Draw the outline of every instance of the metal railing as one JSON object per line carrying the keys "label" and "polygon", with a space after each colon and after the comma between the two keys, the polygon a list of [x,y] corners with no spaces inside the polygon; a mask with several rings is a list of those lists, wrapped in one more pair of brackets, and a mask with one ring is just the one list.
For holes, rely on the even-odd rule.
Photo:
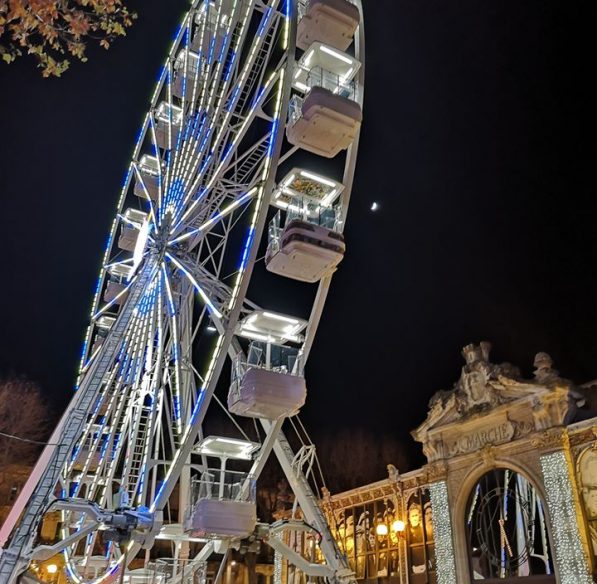
{"label": "metal railing", "polygon": [[318,204],[310,199],[306,198],[293,197],[286,208],[286,226],[290,221],[297,220],[305,221],[315,225],[338,231],[340,223],[340,213],[338,207],[325,207]]}
{"label": "metal railing", "polygon": [[304,374],[304,369],[301,351],[296,348],[278,344],[259,341],[252,341],[246,358],[243,353],[238,353],[233,360],[232,369],[232,383],[239,382],[249,368],[255,368],[302,377]]}
{"label": "metal railing", "polygon": [[316,87],[321,87],[330,91],[333,93],[352,100],[356,100],[356,85],[354,81],[347,81],[344,76],[329,71],[324,69],[320,66],[316,66],[308,70],[307,78],[305,83],[309,89]]}
{"label": "metal railing", "polygon": [[302,117],[302,106],[306,97],[313,87],[320,87],[330,91],[335,94],[353,101],[357,101],[357,85],[354,81],[345,81],[343,77],[337,74],[323,69],[319,66],[309,69],[305,82],[306,92],[305,97],[298,95],[294,95],[291,99],[289,106],[288,121],[290,126],[294,124]]}
{"label": "metal railing", "polygon": [[[235,400],[240,398],[241,382],[247,370],[256,368],[299,377],[304,377],[304,366],[301,351],[297,348],[266,342],[252,341],[246,358],[243,353],[238,353],[233,360],[231,371],[231,384],[229,392],[229,399]],[[279,237],[274,240],[279,250]]]}
{"label": "metal railing", "polygon": [[288,118],[288,124],[292,126],[301,118],[302,114],[302,107],[304,100],[304,98],[298,95],[294,95],[291,99],[289,103]]}
{"label": "metal railing", "polygon": [[[207,573],[207,566],[205,562],[196,564],[191,560],[183,560],[171,558],[162,558],[148,564],[147,569],[147,580],[143,584],[164,584],[176,578],[177,584],[213,584],[213,575]],[[133,580],[130,584],[138,584]]]}
{"label": "metal railing", "polygon": [[256,498],[255,484],[255,480],[246,473],[237,471],[217,469],[207,469],[202,473],[200,478],[191,481],[191,505],[190,509],[192,510],[198,501],[205,499],[228,501],[255,502]]}
{"label": "metal railing", "polygon": [[297,219],[335,231],[340,232],[342,224],[340,210],[338,207],[323,207],[310,200],[305,199],[293,198],[286,208],[286,214],[285,219],[282,218],[281,211],[275,214],[268,226],[268,255],[270,256],[280,250],[282,237],[285,228],[290,222]]}

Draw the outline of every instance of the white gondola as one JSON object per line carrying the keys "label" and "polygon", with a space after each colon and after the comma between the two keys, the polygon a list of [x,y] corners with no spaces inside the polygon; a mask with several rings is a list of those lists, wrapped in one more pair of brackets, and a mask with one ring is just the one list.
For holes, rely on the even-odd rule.
{"label": "white gondola", "polygon": [[174,65],[174,81],[172,85],[172,93],[177,97],[188,100],[192,99],[194,82],[198,77],[202,60],[199,54],[191,50],[181,50],[177,56]]}
{"label": "white gondola", "polygon": [[313,283],[334,272],[336,268],[343,258],[346,250],[345,240],[339,230],[338,211],[333,208],[327,208],[299,199],[294,199],[287,207],[286,224],[282,225],[280,212],[272,220],[268,231],[269,241],[265,260],[267,271],[299,281]]}
{"label": "white gondola", "polygon": [[300,353],[298,349],[269,342],[253,341],[250,345],[247,359],[241,352],[234,358],[232,370],[232,381],[228,398],[228,408],[231,413],[241,416],[274,419],[284,416],[291,416],[297,413],[304,404],[306,397],[306,384],[304,379]]}
{"label": "white gondola", "polygon": [[312,89],[308,96],[304,100],[295,96],[291,105],[291,114],[287,131],[287,138],[290,143],[310,152],[331,159],[351,145],[359,131],[362,119],[361,107],[356,102],[334,94],[331,91],[317,87]]}
{"label": "white gondola", "polygon": [[[138,166],[142,181],[135,176],[134,194],[139,197],[145,200],[147,199],[146,191],[152,201],[157,202],[158,200],[160,173],[160,161],[155,156],[143,155],[140,160]],[[163,166],[161,171],[164,172]]]}
{"label": "white gondola", "polygon": [[286,134],[289,142],[303,149],[328,158],[332,158],[351,145],[359,131],[362,119],[362,110],[356,98],[357,88],[353,80],[360,67],[360,63],[352,57],[335,49],[321,43],[314,43],[303,55],[296,67],[293,79],[293,87],[306,95],[295,95],[291,100]]}
{"label": "white gondola", "polygon": [[120,236],[118,242],[118,247],[123,250],[133,252],[136,246],[136,243],[139,231],[135,228],[127,225],[123,225],[122,227]]}
{"label": "white gondola", "polygon": [[334,231],[299,220],[294,220],[288,224],[279,238],[276,243],[269,246],[266,258],[266,264],[268,271],[296,280],[311,283],[317,282],[327,275],[334,272],[337,266],[343,259],[346,249],[343,235]]}
{"label": "white gondola", "polygon": [[193,537],[244,538],[254,531],[256,524],[255,480],[244,472],[226,470],[226,461],[231,460],[251,460],[253,454],[259,448],[259,444],[223,437],[210,436],[202,440],[193,452],[204,457],[215,457],[220,459],[220,469],[208,469],[202,472],[200,479],[192,481],[190,512],[185,521],[185,532]]}
{"label": "white gondola", "polygon": [[313,42],[320,41],[342,50],[346,50],[352,42],[360,20],[358,8],[352,3],[347,0],[299,0],[299,19],[297,33],[297,46],[305,51]]}
{"label": "white gondola", "polygon": [[147,214],[134,209],[127,209],[125,212],[118,244],[119,248],[126,251],[133,252],[135,251],[140,232],[143,225],[147,218]]}
{"label": "white gondola", "polygon": [[161,102],[156,110],[155,117],[155,133],[157,146],[164,150],[170,150],[176,146],[182,124],[183,112],[181,108],[174,105],[170,106],[169,102]]}

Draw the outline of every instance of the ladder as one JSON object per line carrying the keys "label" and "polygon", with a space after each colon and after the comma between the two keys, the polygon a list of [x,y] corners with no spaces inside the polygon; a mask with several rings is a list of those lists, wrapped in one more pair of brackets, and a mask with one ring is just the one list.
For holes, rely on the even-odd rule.
{"label": "ladder", "polygon": [[146,447],[148,429],[150,424],[150,420],[152,408],[144,405],[140,404],[139,409],[138,421],[136,425],[136,430],[133,434],[134,438],[131,440],[130,449],[130,457],[127,490],[129,494],[131,503],[134,499],[139,487],[139,480],[143,464]]}
{"label": "ladder", "polygon": [[[270,51],[274,35],[277,30],[277,26],[270,26],[260,47],[257,54],[248,77],[244,85],[237,102],[235,108],[236,115],[241,118],[248,99],[253,91],[258,78],[263,76],[263,67],[266,59]],[[255,97],[253,103],[254,103],[256,96]]]}
{"label": "ladder", "polygon": [[[52,500],[63,470],[87,422],[88,413],[98,396],[105,378],[114,362],[121,347],[122,341],[130,323],[135,308],[158,269],[156,261],[150,258],[144,265],[118,318],[112,327],[102,346],[101,352],[80,382],[78,389],[51,440],[52,444],[47,446],[22,493],[24,501],[18,499],[4,527],[14,527],[10,542],[0,557],[0,584],[9,584],[27,567],[29,554],[45,509]],[[21,519],[14,528],[21,513]]]}

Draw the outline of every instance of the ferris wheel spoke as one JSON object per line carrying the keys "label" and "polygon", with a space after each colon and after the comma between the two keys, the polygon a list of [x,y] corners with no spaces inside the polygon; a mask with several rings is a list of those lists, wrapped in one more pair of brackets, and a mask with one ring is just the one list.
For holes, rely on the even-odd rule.
{"label": "ferris wheel spoke", "polygon": [[[202,192],[209,191],[226,170],[240,142],[245,136],[252,122],[256,117],[279,78],[285,66],[282,62],[272,74],[261,91],[256,97],[238,129],[228,142],[227,148],[217,165],[213,162],[213,172],[209,172],[209,179],[201,190]],[[197,198],[191,203],[191,198],[197,190],[203,177],[200,173],[188,190],[183,204],[191,204],[171,231],[175,233],[181,222],[189,217],[201,199]],[[220,131],[214,140],[216,144],[221,142],[224,132],[228,132],[227,125],[230,121],[232,115],[231,111],[241,98],[240,91],[236,91],[236,96],[234,92],[230,97],[231,101],[223,118],[219,123]],[[251,69],[245,67],[237,83],[238,88],[244,80],[248,76]]]}
{"label": "ferris wheel spoke", "polygon": [[[230,19],[229,31],[221,48],[220,57],[216,67],[212,74],[210,67],[212,62],[208,62],[206,68],[207,74],[203,76],[195,75],[195,81],[201,77],[203,78],[202,94],[196,109],[197,115],[195,124],[201,116],[201,124],[194,140],[190,140],[186,149],[187,161],[185,179],[189,180],[193,173],[197,171],[206,151],[214,129],[214,123],[217,118],[213,111],[214,101],[218,92],[222,95],[226,93],[226,88],[230,82],[230,73],[236,62],[240,53],[239,48],[242,44],[247,33],[247,25],[250,14],[250,7],[248,3],[238,2]],[[228,70],[224,77],[224,83],[222,87],[224,54],[228,52],[229,44],[232,51],[232,56],[228,63]],[[235,31],[238,25],[237,21],[238,13],[244,4],[246,12],[241,17],[240,31],[236,35],[230,34],[230,30]],[[209,19],[209,14],[203,21],[203,27],[201,33],[202,37]],[[216,20],[220,21],[223,4],[220,4]],[[217,103],[216,110],[221,109],[222,99]],[[196,65],[199,69],[201,61]],[[210,49],[210,58],[213,53]],[[188,55],[188,44],[186,50]],[[213,88],[208,92],[209,87]]]}
{"label": "ferris wheel spoke", "polygon": [[[274,74],[267,86],[268,91],[264,91],[263,94],[256,104],[251,114],[246,119],[231,142],[221,161],[215,169],[210,178],[201,190],[201,194],[192,201],[178,223],[177,222],[170,232],[175,235],[185,221],[191,220],[194,212],[200,202],[204,202],[203,199],[206,193],[210,191],[224,175],[230,164],[236,151],[236,148],[245,136],[250,127],[252,121],[257,114],[257,108],[264,104],[266,95],[273,89],[276,82],[280,80],[280,76],[283,70],[281,67],[277,74]],[[198,177],[190,188],[189,192],[194,193],[199,186],[199,181],[202,177]],[[269,147],[273,138],[270,133],[268,144]]]}
{"label": "ferris wheel spoke", "polygon": [[208,308],[215,323],[216,322],[222,319],[223,315],[202,286],[195,278],[191,272],[184,266],[182,262],[173,255],[166,251],[166,257],[187,277],[198,293],[202,300]]}

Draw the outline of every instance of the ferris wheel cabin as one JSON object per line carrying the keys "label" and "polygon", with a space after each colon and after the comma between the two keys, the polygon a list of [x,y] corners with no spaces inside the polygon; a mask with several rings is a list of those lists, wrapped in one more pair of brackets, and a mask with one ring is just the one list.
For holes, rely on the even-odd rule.
{"label": "ferris wheel cabin", "polygon": [[265,260],[268,271],[299,281],[313,283],[332,273],[343,259],[346,247],[341,231],[339,208],[333,205],[345,187],[340,183],[304,169],[295,168],[282,180],[273,195],[272,204],[286,212],[283,218],[281,213],[276,214],[270,223],[268,234],[268,246]]}
{"label": "ferris wheel cabin", "polygon": [[136,247],[141,228],[147,219],[147,214],[132,208],[125,210],[123,223],[121,227],[121,233],[118,241],[118,245],[120,249],[131,252],[134,252]]}
{"label": "ferris wheel cabin", "polygon": [[134,189],[134,194],[142,199],[147,200],[147,194],[152,201],[157,202],[159,195],[159,189],[160,173],[164,171],[164,166],[155,156],[143,155],[139,161],[138,168],[141,180],[136,177]]}
{"label": "ferris wheel cabin", "polygon": [[107,279],[106,288],[104,292],[103,299],[106,303],[114,302],[119,305],[123,304],[126,299],[127,293],[120,295],[126,289],[126,283],[129,279],[133,269],[131,265],[118,263],[107,267]]}
{"label": "ferris wheel cabin", "polygon": [[352,41],[360,20],[358,8],[347,0],[299,0],[299,19],[297,33],[297,46],[305,51],[313,42],[319,41],[344,51],[349,47]]}
{"label": "ferris wheel cabin", "polygon": [[289,117],[286,132],[287,138],[290,143],[303,149],[327,158],[332,158],[352,144],[360,128],[362,117],[361,107],[357,100],[358,87],[354,80],[360,68],[360,62],[348,54],[320,42],[315,42],[307,49],[298,62],[293,76],[293,87],[297,92],[292,98],[289,109]]}
{"label": "ferris wheel cabin", "polygon": [[176,145],[182,124],[183,112],[181,108],[174,105],[170,106],[169,102],[161,102],[155,112],[155,134],[157,146],[164,150],[170,150]]}
{"label": "ferris wheel cabin", "polygon": [[228,397],[228,408],[231,413],[244,417],[263,418],[271,420],[296,414],[305,403],[306,391],[301,351],[285,343],[292,342],[300,342],[302,338],[300,334],[306,327],[307,321],[284,315],[259,309],[241,321],[238,326],[237,335],[251,340],[246,358],[242,352],[233,359],[231,384]]}
{"label": "ferris wheel cabin", "polygon": [[224,437],[209,436],[203,439],[194,449],[194,453],[202,456],[208,461],[219,458],[219,468],[210,467],[202,472],[199,479],[191,483],[191,502],[189,514],[185,520],[185,532],[192,537],[244,538],[254,531],[257,521],[255,495],[255,479],[245,472],[227,470],[226,465],[229,460],[250,462],[260,445],[252,442]]}

